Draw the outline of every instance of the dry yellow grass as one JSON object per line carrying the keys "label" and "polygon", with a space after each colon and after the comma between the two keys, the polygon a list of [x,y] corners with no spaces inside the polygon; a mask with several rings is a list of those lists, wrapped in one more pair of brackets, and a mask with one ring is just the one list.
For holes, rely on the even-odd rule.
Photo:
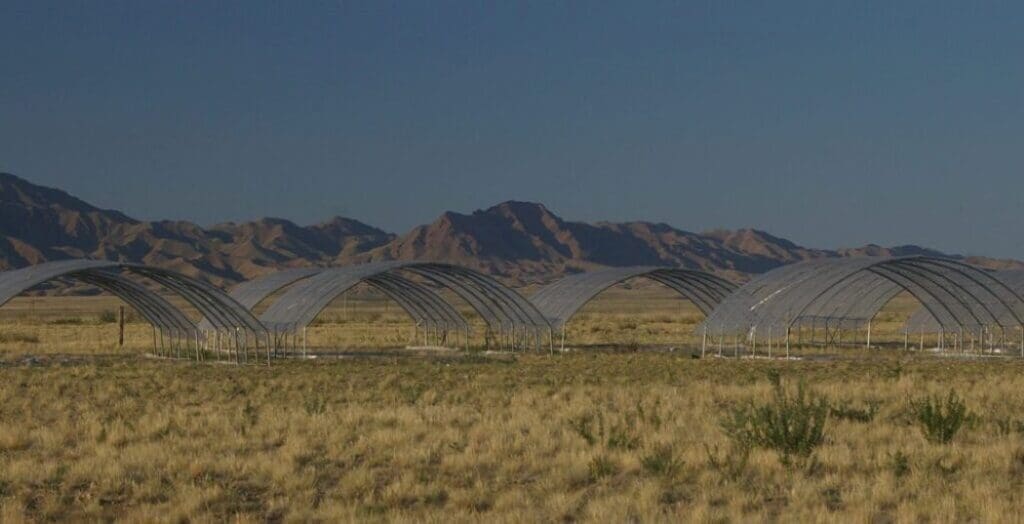
{"label": "dry yellow grass", "polygon": [[[828,350],[834,360],[691,359],[690,352],[584,350],[557,355],[453,353],[275,362],[273,366],[237,366],[154,360],[139,356],[152,336],[145,324],[130,324],[129,348],[116,349],[116,324],[98,322],[99,312],[116,307],[109,299],[21,299],[5,311],[0,331],[26,339],[0,341],[0,521],[122,519],[132,521],[225,520],[564,521],[741,521],[745,520],[908,521],[1014,520],[1024,500],[1024,362],[1014,359],[939,358],[894,350]],[[784,466],[772,451],[755,450],[746,463],[739,462],[719,424],[729,407],[770,397],[770,375],[776,371],[790,385],[804,379],[815,396],[858,407],[879,402],[879,412],[869,423],[830,417],[825,442],[808,465]],[[591,304],[570,329],[574,346],[693,346],[694,310],[674,300],[631,314],[639,298],[615,289],[606,299]],[[390,347],[388,332],[412,328],[391,306],[387,311],[369,301],[349,310],[333,308],[317,327],[320,345]],[[948,446],[927,441],[909,413],[908,400],[956,388],[976,415]],[[886,314],[897,318],[911,306],[897,303]],[[25,301],[36,300],[32,317],[25,315]]]}

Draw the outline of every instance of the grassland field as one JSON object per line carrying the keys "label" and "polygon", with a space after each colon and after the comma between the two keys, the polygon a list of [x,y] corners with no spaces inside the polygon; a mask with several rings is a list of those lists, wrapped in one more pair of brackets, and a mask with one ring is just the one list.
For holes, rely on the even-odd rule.
{"label": "grassland field", "polygon": [[[344,358],[276,361],[268,367],[151,359],[152,330],[130,313],[124,348],[117,345],[116,300],[109,297],[20,297],[0,310],[0,522],[121,520],[142,522],[263,521],[535,522],[540,521],[782,521],[941,522],[1018,520],[1024,497],[1024,361],[1014,358],[946,355],[904,350],[899,326],[915,304],[900,296],[875,319],[873,339],[879,347],[793,348],[799,359],[697,357],[699,311],[662,288],[649,286],[617,287],[590,304],[569,324],[566,353],[502,352],[405,350],[414,327],[397,306],[364,289],[334,303],[308,331],[311,348],[344,351]],[[821,444],[797,461],[772,448],[740,445],[727,423],[744,405],[769,403],[778,389],[792,396],[803,383],[810,401],[829,403]],[[946,444],[929,438],[915,410],[922,399],[945,398],[952,389],[964,403],[963,425]]]}

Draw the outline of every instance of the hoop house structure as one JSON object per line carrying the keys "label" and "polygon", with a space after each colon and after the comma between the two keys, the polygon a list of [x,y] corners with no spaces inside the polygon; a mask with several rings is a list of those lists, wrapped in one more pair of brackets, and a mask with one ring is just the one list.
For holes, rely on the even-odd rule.
{"label": "hoop house structure", "polygon": [[958,333],[957,341],[963,341],[963,334],[981,329],[996,330],[1004,334],[1009,330],[1019,330],[1024,322],[1024,302],[1019,294],[990,271],[953,260],[935,257],[914,256],[894,258],[866,257],[862,258],[822,259],[785,266],[761,275],[740,288],[721,303],[697,330],[705,336],[716,338],[720,346],[723,338],[752,343],[782,339],[789,343],[794,329],[824,330],[824,344],[841,343],[843,330],[867,328],[867,342],[870,346],[870,321],[883,306],[901,292],[906,291],[913,295],[947,333]]}
{"label": "hoop house structure", "polygon": [[[941,323],[927,308],[921,307],[914,311],[907,320],[904,326],[904,330],[907,335],[922,334],[938,334],[941,339],[946,337],[948,326]],[[996,278],[1020,296],[1024,296],[1024,270],[1005,270],[992,272],[992,276]],[[983,345],[987,339],[990,346],[997,342],[991,338],[997,336],[997,332],[992,330],[992,326],[987,324],[983,326],[973,326],[977,331],[972,330],[967,336],[971,339],[976,339]],[[998,336],[1004,336],[1005,332],[998,332]],[[1003,338],[1000,342],[1007,342]],[[959,330],[955,333],[959,335]]]}
{"label": "hoop house structure", "polygon": [[427,262],[388,261],[340,268],[318,268],[289,270],[269,274],[241,285],[231,293],[241,303],[252,307],[279,291],[284,291],[260,316],[260,320],[277,336],[295,343],[296,338],[331,301],[361,283],[367,283],[397,302],[413,319],[424,336],[434,336],[437,340],[446,341],[449,332],[469,334],[469,325],[464,317],[448,302],[430,287],[409,279],[405,275],[415,275],[438,287],[448,289],[465,301],[479,314],[486,324],[489,335],[497,335],[498,343],[513,348],[542,343],[542,334],[549,332],[550,326],[539,311],[525,298],[488,276],[455,265]]}
{"label": "hoop house structure", "polygon": [[667,286],[695,304],[705,315],[709,314],[724,298],[736,289],[736,285],[719,277],[700,271],[671,268],[642,266],[638,267],[612,268],[568,276],[544,287],[532,296],[530,300],[544,316],[554,329],[561,329],[563,347],[564,346],[565,324],[585,305],[599,294],[610,287],[634,278],[647,278]]}
{"label": "hoop house structure", "polygon": [[154,291],[126,277],[125,274],[133,274],[149,280],[180,296],[202,314],[215,328],[245,335],[247,340],[251,339],[257,350],[261,341],[267,342],[266,331],[258,320],[249,310],[215,287],[173,271],[136,264],[93,260],[77,259],[51,262],[0,273],[0,306],[37,285],[56,280],[72,280],[96,286],[116,296],[134,308],[154,329],[154,348],[166,355],[201,358],[207,342],[198,326],[182,311]]}

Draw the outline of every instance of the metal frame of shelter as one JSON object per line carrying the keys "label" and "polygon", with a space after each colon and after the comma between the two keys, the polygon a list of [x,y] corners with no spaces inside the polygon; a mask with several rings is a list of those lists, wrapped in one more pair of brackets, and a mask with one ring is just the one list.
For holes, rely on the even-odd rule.
{"label": "metal frame of shelter", "polygon": [[[0,272],[0,306],[16,296],[38,285],[55,280],[73,280],[98,287],[118,297],[138,312],[153,328],[154,353],[164,357],[205,359],[211,351],[214,357],[242,361],[258,358],[262,343],[269,359],[270,342],[269,335],[257,318],[245,307],[216,287],[173,271],[138,264],[82,259],[49,262],[10,271]],[[126,277],[125,272],[145,278],[169,290],[186,301],[202,314],[216,330],[235,333],[235,344],[221,348],[212,345],[211,341],[187,315],[156,292]]]}
{"label": "metal frame of shelter", "polygon": [[554,329],[561,329],[561,347],[564,351],[565,337],[565,325],[580,309],[599,294],[610,287],[634,278],[647,278],[665,285],[693,303],[707,316],[722,300],[737,288],[736,284],[706,272],[675,268],[638,266],[636,267],[610,268],[568,276],[546,286],[529,298]]}
{"label": "metal frame of shelter", "polygon": [[[926,307],[920,307],[911,314],[904,324],[904,331],[905,341],[913,334],[919,334],[922,340],[926,334],[936,334],[940,344],[947,338],[946,326],[939,322],[936,317]],[[1024,270],[999,270],[992,272],[992,275],[1018,294],[1024,297]],[[970,349],[973,350],[977,340],[983,350],[987,341],[990,351],[997,345],[1004,345],[1006,341],[1001,338],[998,340],[994,339],[996,333],[987,326],[977,326],[981,328],[979,332],[972,331],[968,334]]]}
{"label": "metal frame of shelter", "polygon": [[502,347],[514,350],[532,345],[540,347],[545,332],[550,336],[550,325],[532,304],[516,292],[487,276],[460,266],[430,262],[387,261],[339,268],[312,268],[289,270],[268,274],[240,285],[230,293],[239,302],[252,307],[279,291],[284,291],[260,316],[261,322],[272,332],[276,347],[282,348],[285,353],[298,350],[300,343],[304,354],[307,350],[306,329],[316,316],[334,299],[362,282],[369,284],[397,302],[416,322],[413,340],[423,337],[424,344],[449,342],[449,333],[464,333],[467,345],[471,334],[468,322],[453,306],[431,287],[405,277],[403,273],[416,275],[435,286],[448,289],[465,301],[483,318],[486,326],[485,341],[489,345],[493,340]]}
{"label": "metal frame of shelter", "polygon": [[[876,257],[818,259],[777,268],[753,279],[724,300],[697,329],[702,338],[702,352],[706,351],[709,341],[721,352],[724,340],[733,336],[734,351],[738,356],[740,345],[750,343],[752,352],[756,353],[758,338],[767,343],[769,355],[774,341],[784,341],[787,355],[794,329],[798,343],[802,343],[804,329],[810,329],[812,345],[819,330],[824,334],[822,345],[843,345],[843,331],[865,329],[865,345],[871,347],[871,321],[879,310],[899,293],[906,291],[915,297],[941,327],[939,345],[943,350],[950,341],[953,347],[963,350],[966,335],[977,333],[987,334],[992,347],[998,334],[1000,343],[1007,341],[1007,331],[1021,330],[1020,349],[1024,357],[1024,298],[990,271],[951,259],[926,256]],[[903,345],[910,346],[906,336]]]}

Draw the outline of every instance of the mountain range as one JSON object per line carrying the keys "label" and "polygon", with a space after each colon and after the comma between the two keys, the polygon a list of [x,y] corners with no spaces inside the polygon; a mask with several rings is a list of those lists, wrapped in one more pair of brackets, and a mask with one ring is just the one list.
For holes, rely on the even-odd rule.
{"label": "mountain range", "polygon": [[205,227],[186,221],[142,221],[115,210],[102,209],[60,190],[37,185],[15,175],[0,173],[0,268],[9,269],[51,260],[81,257],[139,262],[169,268],[225,286],[282,268],[304,266],[336,266],[391,259],[444,261],[471,267],[515,284],[546,282],[565,274],[607,266],[656,265],[701,269],[738,280],[788,263],[820,257],[925,254],[949,256],[992,268],[1024,268],[1022,261],[948,255],[918,246],[883,247],[874,245],[836,250],[807,248],[757,229],[721,230],[693,233],[660,222],[568,222],[538,203],[509,201],[469,214],[446,211],[433,221],[399,236],[350,218],[336,217],[322,223],[302,226],[282,218],[266,218],[240,223],[229,222]]}

